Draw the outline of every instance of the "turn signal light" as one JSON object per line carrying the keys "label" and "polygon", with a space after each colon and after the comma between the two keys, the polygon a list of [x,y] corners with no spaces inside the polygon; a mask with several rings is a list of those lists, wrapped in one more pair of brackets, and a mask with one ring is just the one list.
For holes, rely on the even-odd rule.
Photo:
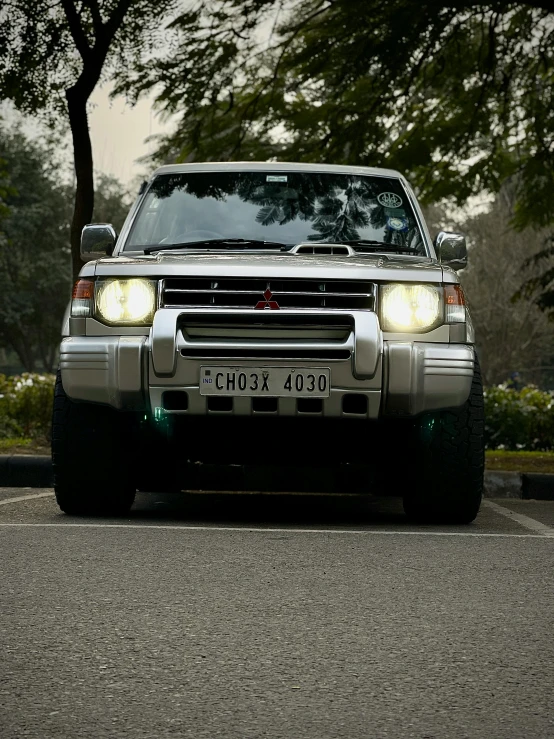
{"label": "turn signal light", "polygon": [[461,285],[456,284],[454,285],[446,285],[444,289],[445,315],[445,321],[447,324],[456,323],[463,323],[466,319],[466,305],[465,296]]}
{"label": "turn signal light", "polygon": [[71,313],[72,317],[85,317],[92,316],[93,301],[94,293],[94,282],[89,280],[80,279],[75,282],[73,289],[72,296]]}
{"label": "turn signal light", "polygon": [[72,298],[75,299],[91,299],[93,296],[94,285],[93,281],[80,279],[75,282],[73,289]]}

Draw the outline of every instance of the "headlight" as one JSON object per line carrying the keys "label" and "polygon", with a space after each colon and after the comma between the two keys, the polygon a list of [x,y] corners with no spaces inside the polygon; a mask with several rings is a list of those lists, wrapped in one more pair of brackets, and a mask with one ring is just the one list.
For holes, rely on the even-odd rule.
{"label": "headlight", "polygon": [[99,319],[107,323],[122,325],[146,325],[151,323],[155,309],[156,297],[155,285],[149,280],[138,278],[134,279],[113,279],[98,281],[96,285],[96,314]]}
{"label": "headlight", "polygon": [[384,331],[419,331],[428,330],[436,326],[443,318],[442,287],[426,285],[414,285],[392,284],[381,287],[381,326]]}

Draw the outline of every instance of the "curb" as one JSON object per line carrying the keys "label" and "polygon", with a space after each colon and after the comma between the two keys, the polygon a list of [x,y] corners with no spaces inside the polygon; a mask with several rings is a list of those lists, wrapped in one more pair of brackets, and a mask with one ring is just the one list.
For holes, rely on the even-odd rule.
{"label": "curb", "polygon": [[[491,498],[549,500],[554,500],[554,474],[524,473],[497,471],[486,471],[485,476],[485,488],[484,497]],[[48,488],[53,486],[52,464],[50,456],[44,455],[0,455],[0,487],[27,487]]]}
{"label": "curb", "polygon": [[53,486],[53,479],[51,457],[46,455],[0,455],[0,486],[7,487],[26,487],[49,488]]}
{"label": "curb", "polygon": [[484,498],[513,498],[531,500],[554,500],[554,474],[506,472],[502,471],[486,471],[485,476],[485,487]]}
{"label": "curb", "polygon": [[[522,475],[516,472],[498,471],[486,471],[484,483],[484,497],[489,498],[511,498],[522,499]],[[554,475],[552,475],[553,481],[553,492],[554,490]]]}
{"label": "curb", "polygon": [[545,474],[536,473],[532,474],[522,474],[522,499],[548,500],[554,500],[554,474]]}

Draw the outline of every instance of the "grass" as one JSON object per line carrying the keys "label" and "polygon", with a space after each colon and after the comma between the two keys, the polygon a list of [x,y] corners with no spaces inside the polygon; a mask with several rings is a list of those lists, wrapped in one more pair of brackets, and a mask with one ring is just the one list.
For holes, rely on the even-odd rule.
{"label": "grass", "polygon": [[500,450],[490,450],[486,452],[486,469],[492,471],[509,471],[529,473],[554,473],[554,452],[519,451],[519,452]]}
{"label": "grass", "polygon": [[0,438],[0,455],[11,455],[15,454],[30,455],[50,455],[51,451],[50,446],[46,440],[36,440],[24,437],[17,438]]}

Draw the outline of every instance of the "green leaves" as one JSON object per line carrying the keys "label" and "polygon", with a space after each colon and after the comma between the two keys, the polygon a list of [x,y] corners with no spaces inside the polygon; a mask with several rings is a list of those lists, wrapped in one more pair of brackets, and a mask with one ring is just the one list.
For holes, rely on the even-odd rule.
{"label": "green leaves", "polygon": [[0,342],[16,351],[24,368],[32,370],[36,362],[42,360],[46,366],[51,366],[55,356],[55,341],[59,341],[59,335],[62,317],[69,294],[70,275],[69,264],[69,226],[71,193],[55,181],[55,155],[46,147],[32,142],[18,132],[10,134],[5,129],[0,131],[0,158],[4,159],[10,185],[10,193],[5,202],[9,212],[0,225]]}
{"label": "green leaves", "polygon": [[[13,131],[0,127],[0,160],[3,164],[3,181],[0,185],[4,214],[0,219],[0,345],[10,348],[17,353],[22,366],[31,372],[39,363],[50,371],[55,366],[63,316],[70,297],[71,278],[69,232],[73,194],[72,189],[61,180],[55,144],[40,144],[27,138],[17,130]],[[129,208],[120,187],[112,178],[101,176],[98,182],[101,191],[97,195],[95,215],[98,220],[112,221],[120,228]]]}
{"label": "green leaves", "polygon": [[128,70],[133,70],[158,48],[166,46],[168,40],[164,28],[170,21],[170,15],[180,4],[175,0],[158,0],[155,4],[148,0],[93,0],[81,3],[70,0],[45,6],[32,0],[12,0],[2,15],[0,23],[0,98],[10,98],[23,113],[44,115],[53,121],[65,115],[65,91],[77,82],[84,65],[100,66],[94,73],[93,87],[100,76],[120,80],[128,78]]}
{"label": "green leaves", "polygon": [[[206,0],[172,24],[182,41],[171,59],[154,63],[142,78],[143,89],[159,84],[158,104],[168,113],[181,117],[174,133],[162,139],[156,156],[163,161],[276,159],[390,167],[406,174],[425,204],[448,201],[462,205],[477,194],[498,192],[508,181],[515,184],[514,228],[554,226],[554,17],[548,2],[503,3],[497,0],[482,3],[396,0],[384,4],[378,0],[290,0],[284,3],[249,0]],[[545,272],[545,281],[538,286],[547,295],[554,275]],[[554,294],[538,301],[544,308],[554,306]]]}
{"label": "green leaves", "polygon": [[13,438],[31,439],[44,443],[49,442],[55,379],[55,375],[31,373],[23,373],[22,375],[9,377],[0,374],[0,439]]}
{"label": "green leaves", "polygon": [[[481,190],[496,191],[507,178],[524,169],[533,183],[537,178],[537,156],[551,160],[554,28],[546,11],[523,5],[423,2],[416,7],[407,0],[392,0],[388,4],[364,0],[288,2],[278,15],[277,4],[223,0],[197,5],[194,16],[182,16],[187,38],[173,59],[151,66],[148,83],[162,85],[158,102],[169,114],[184,111],[179,128],[161,143],[160,157],[182,160],[271,158],[385,166],[399,169],[409,176],[427,202],[453,197],[460,203]],[[522,192],[521,220],[547,217],[525,204]],[[267,43],[267,27],[272,23],[275,30]]]}
{"label": "green leaves", "polygon": [[87,115],[87,107],[90,96],[98,84],[109,80],[115,83],[118,91],[125,91],[128,79],[136,68],[145,70],[145,59],[151,59],[157,48],[167,49],[171,39],[166,35],[171,13],[181,6],[179,0],[90,0],[62,0],[47,5],[29,0],[10,0],[9,5],[0,12],[0,99],[9,98],[19,111],[41,117],[51,125],[59,125],[60,120],[68,122],[72,135],[76,180],[75,204],[70,235],[72,255],[72,272],[76,278],[80,269],[79,244],[82,228],[92,217],[94,201],[93,162]]}
{"label": "green leaves", "polygon": [[532,450],[554,450],[554,394],[545,392],[532,385],[517,389],[510,387],[507,382],[501,385],[485,388],[485,436],[487,449]]}

